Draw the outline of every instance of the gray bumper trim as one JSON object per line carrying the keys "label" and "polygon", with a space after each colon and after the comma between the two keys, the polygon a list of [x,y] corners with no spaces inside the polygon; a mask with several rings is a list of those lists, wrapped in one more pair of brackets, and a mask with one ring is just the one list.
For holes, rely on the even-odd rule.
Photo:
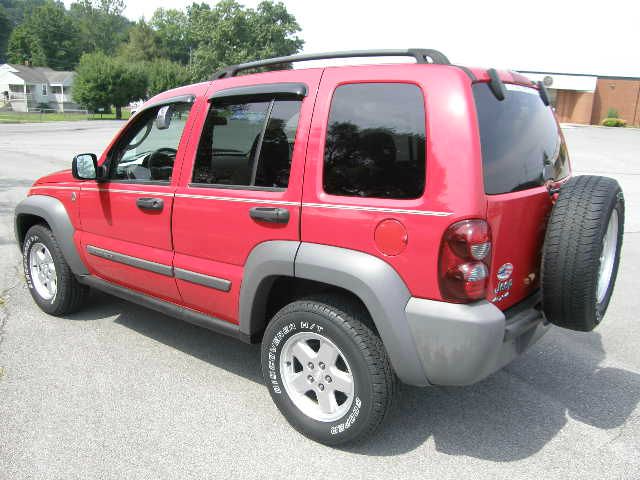
{"label": "gray bumper trim", "polygon": [[496,371],[522,353],[543,335],[549,327],[545,324],[542,314],[532,306],[518,309],[514,315],[507,318],[503,312],[490,302],[484,301],[463,305],[416,298],[412,298],[408,303],[405,310],[407,319],[426,375],[430,383],[436,385],[466,385],[474,383]]}

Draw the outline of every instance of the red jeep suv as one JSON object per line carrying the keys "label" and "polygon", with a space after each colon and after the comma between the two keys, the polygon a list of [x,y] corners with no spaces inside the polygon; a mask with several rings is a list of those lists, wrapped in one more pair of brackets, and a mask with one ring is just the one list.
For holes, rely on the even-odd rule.
{"label": "red jeep suv", "polygon": [[[65,315],[80,308],[92,287],[247,342],[262,342],[262,372],[274,402],[293,427],[311,438],[327,444],[345,443],[370,434],[389,412],[398,379],[410,385],[469,385],[500,369],[540,338],[553,325],[590,332],[601,320],[609,304],[618,268],[624,221],[624,199],[616,181],[591,175],[572,178],[567,150],[544,87],[514,72],[454,66],[439,51],[412,49],[297,55],[232,66],[214,75],[211,81],[174,89],[148,100],[120,131],[99,159],[93,154],[76,155],[71,169],[40,178],[16,209],[15,227],[29,289],[36,303],[48,314]],[[417,63],[299,69],[286,68],[293,62],[324,58],[411,55]]]}

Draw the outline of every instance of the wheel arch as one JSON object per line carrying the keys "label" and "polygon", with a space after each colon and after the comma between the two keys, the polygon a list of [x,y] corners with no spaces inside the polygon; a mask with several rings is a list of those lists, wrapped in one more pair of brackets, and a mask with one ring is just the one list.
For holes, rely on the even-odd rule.
{"label": "wheel arch", "polygon": [[65,207],[60,200],[53,197],[42,195],[32,195],[20,202],[16,207],[14,217],[14,231],[18,245],[22,247],[28,229],[37,224],[44,224],[51,229],[59,244],[64,257],[72,272],[77,275],[87,275],[89,271],[79,256],[73,239],[75,231]]}
{"label": "wheel arch", "polygon": [[321,288],[333,289],[355,297],[366,308],[387,351],[394,369],[401,380],[412,385],[428,385],[405,314],[405,308],[412,295],[396,271],[384,260],[365,253],[339,247],[292,241],[271,241],[262,243],[253,249],[246,262],[240,294],[239,319],[241,332],[253,339],[258,340],[268,321],[269,298],[274,286],[284,278],[291,278],[293,282],[312,282]]}

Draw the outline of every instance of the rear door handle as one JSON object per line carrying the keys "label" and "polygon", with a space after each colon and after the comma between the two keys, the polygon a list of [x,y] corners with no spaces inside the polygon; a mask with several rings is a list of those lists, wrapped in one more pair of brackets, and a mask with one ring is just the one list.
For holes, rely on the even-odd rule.
{"label": "rear door handle", "polygon": [[285,224],[288,223],[290,215],[288,210],[283,208],[269,207],[252,207],[249,212],[250,217],[256,220],[265,222],[276,223],[281,223]]}
{"label": "rear door handle", "polygon": [[137,207],[143,210],[162,210],[164,203],[162,199],[158,198],[148,198],[138,198],[136,202]]}

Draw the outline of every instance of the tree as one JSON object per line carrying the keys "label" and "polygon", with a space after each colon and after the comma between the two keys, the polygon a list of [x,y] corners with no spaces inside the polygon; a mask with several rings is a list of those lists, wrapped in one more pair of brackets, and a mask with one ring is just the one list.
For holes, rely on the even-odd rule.
{"label": "tree", "polygon": [[167,90],[190,83],[191,79],[191,73],[187,67],[178,63],[165,59],[159,59],[155,61],[147,63],[145,70],[147,74],[148,83],[147,94],[150,97]]}
{"label": "tree", "polygon": [[36,8],[45,4],[46,0],[0,0],[0,6],[4,7],[6,13],[13,27],[20,25],[29,14]]}
{"label": "tree", "polygon": [[80,54],[79,37],[79,32],[62,4],[49,2],[39,7],[35,8],[13,32],[10,38],[7,53],[10,61],[23,63],[28,62],[34,65],[47,66],[57,69],[72,69],[77,62]]}
{"label": "tree", "polygon": [[125,5],[125,0],[79,0],[70,6],[70,13],[77,23],[80,29],[84,51],[89,52],[99,50],[111,54],[115,53],[119,45],[126,41],[131,22],[122,15]]}
{"label": "tree", "polygon": [[[16,30],[22,30],[21,37],[30,39],[28,44],[31,50],[19,52],[25,55],[31,54],[31,58],[26,58],[35,65],[41,63],[38,57],[41,50],[44,55],[44,65],[57,69],[70,69],[74,68],[80,56],[79,31],[61,3],[49,2],[36,8],[26,17],[24,21]],[[13,50],[9,48],[9,58],[16,57]]]}
{"label": "tree", "polygon": [[132,63],[155,60],[163,55],[160,47],[157,33],[143,20],[142,19],[129,30],[129,41],[121,46],[119,56],[124,60]]}
{"label": "tree", "polygon": [[13,25],[4,7],[0,4],[0,64],[6,57],[6,53],[9,37],[13,28]]}
{"label": "tree", "polygon": [[120,59],[111,57],[102,52],[86,53],[81,57],[74,82],[73,97],[75,101],[90,110],[94,111],[101,107],[108,108],[113,104],[116,108],[116,118],[121,119],[121,107],[131,102],[145,97],[147,85],[147,77],[141,68],[126,63]]}
{"label": "tree", "polygon": [[46,66],[47,62],[46,55],[39,38],[31,33],[27,27],[21,25],[13,30],[9,39],[7,50],[7,57],[9,62],[19,64],[30,64],[34,66]]}
{"label": "tree", "polygon": [[165,9],[159,8],[154,13],[149,23],[156,33],[163,56],[173,61],[185,64],[189,63],[190,55],[190,51],[194,46],[190,36],[190,31],[189,18],[184,12],[174,9]]}
{"label": "tree", "polygon": [[234,0],[222,0],[212,8],[205,4],[193,4],[188,10],[191,39],[198,45],[193,55],[194,80],[204,80],[216,70],[224,66],[260,58],[288,55],[299,52],[305,42],[295,35],[301,29],[293,16],[289,13],[281,2],[262,1],[256,9],[245,8]]}

